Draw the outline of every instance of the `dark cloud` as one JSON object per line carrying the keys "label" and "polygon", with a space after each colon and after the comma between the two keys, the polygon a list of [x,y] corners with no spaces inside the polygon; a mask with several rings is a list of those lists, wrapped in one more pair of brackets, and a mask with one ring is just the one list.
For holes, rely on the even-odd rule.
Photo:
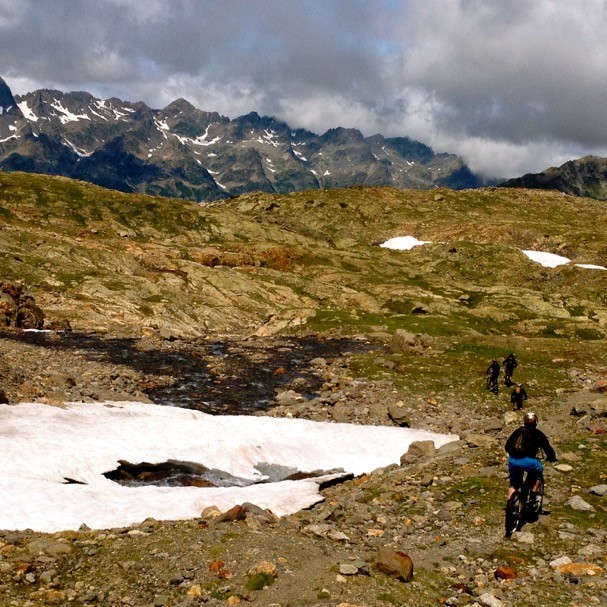
{"label": "dark cloud", "polygon": [[569,0],[510,0],[504,3],[487,0],[212,0],[0,0],[0,73],[17,93],[43,87],[64,90],[87,90],[102,97],[115,96],[160,107],[181,96],[202,108],[233,117],[254,110],[318,132],[337,125],[360,128],[365,134],[410,135],[440,150],[462,154],[475,170],[506,177],[539,170],[588,153],[607,155],[607,116],[602,107],[607,91],[607,3],[603,0],[574,3]]}

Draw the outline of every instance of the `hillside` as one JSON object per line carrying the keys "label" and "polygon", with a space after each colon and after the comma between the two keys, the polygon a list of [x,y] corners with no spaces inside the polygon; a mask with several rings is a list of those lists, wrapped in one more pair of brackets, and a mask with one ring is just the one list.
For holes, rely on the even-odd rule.
{"label": "hillside", "polygon": [[[47,327],[63,328],[69,318],[72,332],[30,333],[11,328],[0,328],[0,397],[12,404],[30,400],[61,406],[62,401],[137,400],[197,409],[344,423],[408,426],[461,436],[450,451],[411,453],[400,462],[322,490],[324,502],[279,521],[254,510],[230,522],[209,515],[186,521],[145,521],[124,529],[66,531],[48,534],[25,530],[0,530],[0,604],[186,607],[201,604],[369,606],[449,604],[477,606],[602,604],[607,598],[607,570],[605,483],[607,344],[607,271],[580,267],[574,264],[607,265],[606,206],[601,202],[550,191],[497,188],[429,191],[371,187],[303,191],[286,195],[255,193],[208,205],[167,198],[123,194],[64,178],[0,172],[0,282],[23,282],[46,314]],[[520,362],[514,380],[522,382],[558,455],[558,467],[547,464],[546,514],[511,540],[503,540],[503,505],[507,481],[503,444],[520,420],[502,383],[497,396],[484,389],[485,370],[492,357],[499,358],[513,351]],[[412,558],[416,569],[410,584],[377,570],[379,549],[405,550]],[[552,269],[530,260],[522,249],[564,255],[572,262]],[[431,242],[402,252],[378,246],[398,235]],[[248,571],[265,560],[276,566],[276,579],[250,582]],[[218,439],[230,445],[230,433]]]}
{"label": "hillside", "polygon": [[595,156],[585,156],[587,157],[569,161],[559,167],[553,167],[536,174],[527,174],[519,178],[515,178],[504,182],[502,186],[552,190],[557,190],[570,195],[586,197],[602,200],[607,200],[607,159]]}
{"label": "hillside", "polygon": [[113,98],[102,101],[85,92],[64,93],[56,90],[41,90],[15,97],[0,77],[0,170],[63,175],[121,191],[178,197],[198,201],[210,201],[254,191],[274,193],[364,185],[387,185],[392,187],[430,189],[441,186],[456,188],[477,187],[480,181],[457,155],[435,152],[424,144],[405,137],[386,138],[380,134],[365,138],[357,129],[335,127],[320,135],[301,129],[295,129],[275,118],[252,113],[233,119],[198,109],[184,99],[178,99],[162,109],[153,109],[141,102],[134,103]]}
{"label": "hillside", "polygon": [[[178,334],[195,335],[207,329],[232,329],[246,325],[249,330],[304,322],[336,324],[340,315],[361,315],[361,322],[396,325],[418,305],[429,313],[413,315],[422,332],[430,325],[444,326],[444,330],[531,335],[555,333],[604,335],[606,273],[567,266],[550,271],[526,258],[520,249],[534,249],[567,256],[577,263],[606,264],[605,205],[548,192],[496,189],[431,192],[374,188],[360,188],[279,195],[249,194],[221,204],[203,207],[174,199],[129,196],[64,179],[8,173],[0,174],[0,250],[4,280],[21,280],[33,290],[50,317],[69,318],[78,329],[117,328],[140,332],[165,327]],[[391,251],[377,246],[388,238],[410,235],[433,243],[404,252]]]}

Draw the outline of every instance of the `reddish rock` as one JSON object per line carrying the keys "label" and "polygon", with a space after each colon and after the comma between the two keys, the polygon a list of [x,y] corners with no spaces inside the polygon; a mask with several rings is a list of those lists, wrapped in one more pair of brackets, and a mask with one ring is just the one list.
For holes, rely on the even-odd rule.
{"label": "reddish rock", "polygon": [[601,379],[594,383],[594,384],[591,389],[592,392],[602,393],[606,393],[607,391],[607,379]]}
{"label": "reddish rock", "polygon": [[501,565],[494,571],[494,575],[496,579],[509,580],[517,578],[517,572],[513,567],[506,565]]}
{"label": "reddish rock", "polygon": [[222,515],[217,518],[217,522],[226,522],[242,520],[246,519],[246,513],[244,509],[241,505],[236,505],[222,514]]}
{"label": "reddish rock", "polygon": [[603,570],[599,565],[588,563],[566,563],[555,566],[555,570],[565,575],[582,576],[592,576],[601,574]]}

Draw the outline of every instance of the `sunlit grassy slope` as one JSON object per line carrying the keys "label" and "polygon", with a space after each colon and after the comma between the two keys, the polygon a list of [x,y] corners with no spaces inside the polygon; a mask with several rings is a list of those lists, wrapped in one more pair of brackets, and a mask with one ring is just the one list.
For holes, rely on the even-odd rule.
{"label": "sunlit grassy slope", "polygon": [[[607,204],[553,192],[497,188],[463,191],[427,191],[368,188],[301,192],[289,195],[251,194],[213,205],[200,205],[180,200],[124,194],[65,179],[16,173],[0,174],[0,280],[24,282],[51,319],[69,318],[76,329],[118,329],[136,333],[164,328],[189,336],[210,329],[253,332],[310,331],[386,335],[401,327],[443,340],[444,365],[484,360],[507,349],[533,349],[540,375],[543,361],[580,359],[580,363],[603,354],[607,327],[607,271],[582,269],[573,263],[607,264]],[[529,260],[520,249],[540,250],[567,256],[574,262],[551,270]],[[393,251],[378,246],[390,237],[407,235],[432,242],[408,251]],[[425,380],[441,385],[440,364]]]}

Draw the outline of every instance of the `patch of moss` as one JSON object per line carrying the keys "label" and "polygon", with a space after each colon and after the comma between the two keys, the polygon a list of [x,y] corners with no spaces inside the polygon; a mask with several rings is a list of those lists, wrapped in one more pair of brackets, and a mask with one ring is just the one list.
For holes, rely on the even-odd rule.
{"label": "patch of moss", "polygon": [[245,585],[248,590],[260,590],[273,584],[275,580],[273,576],[262,573],[258,573],[251,576],[247,581]]}

